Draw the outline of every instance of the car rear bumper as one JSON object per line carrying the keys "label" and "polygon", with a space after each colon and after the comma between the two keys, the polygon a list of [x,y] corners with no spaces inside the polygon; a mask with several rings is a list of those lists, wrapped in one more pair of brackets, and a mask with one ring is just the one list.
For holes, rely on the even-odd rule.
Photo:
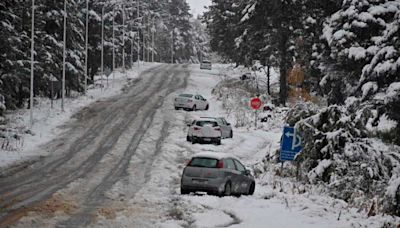
{"label": "car rear bumper", "polygon": [[201,137],[193,136],[193,140],[197,141],[198,142],[203,142],[216,143],[221,141],[221,137]]}
{"label": "car rear bumper", "polygon": [[202,179],[204,180],[202,181],[194,181],[198,178],[195,178],[184,176],[181,181],[181,188],[187,191],[196,192],[196,191],[213,192],[217,193],[218,192],[222,192],[223,190],[223,179],[219,178]]}
{"label": "car rear bumper", "polygon": [[187,103],[183,104],[185,103],[174,103],[174,107],[179,108],[192,108],[193,106],[193,104]]}

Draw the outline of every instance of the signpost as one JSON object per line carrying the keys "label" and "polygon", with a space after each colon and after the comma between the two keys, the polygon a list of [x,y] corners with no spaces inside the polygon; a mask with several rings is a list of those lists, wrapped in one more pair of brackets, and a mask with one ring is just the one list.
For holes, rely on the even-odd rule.
{"label": "signpost", "polygon": [[257,128],[257,119],[258,113],[257,111],[261,108],[262,104],[262,102],[260,98],[258,97],[254,97],[256,98],[252,98],[250,102],[250,106],[255,110],[255,128]]}
{"label": "signpost", "polygon": [[294,161],[296,157],[297,154],[301,152],[302,148],[302,141],[301,137],[297,134],[296,129],[292,127],[284,127],[283,136],[282,134],[281,148],[280,159],[282,162],[285,161]]}

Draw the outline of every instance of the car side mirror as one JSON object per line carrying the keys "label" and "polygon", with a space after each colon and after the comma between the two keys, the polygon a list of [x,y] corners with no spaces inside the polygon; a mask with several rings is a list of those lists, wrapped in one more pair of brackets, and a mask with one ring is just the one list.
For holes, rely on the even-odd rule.
{"label": "car side mirror", "polygon": [[188,128],[189,127],[193,125],[190,123],[187,124]]}
{"label": "car side mirror", "polygon": [[244,171],[244,174],[248,176],[249,175],[251,175],[251,171],[247,169]]}
{"label": "car side mirror", "polygon": [[227,126],[231,126],[231,123],[227,123]]}

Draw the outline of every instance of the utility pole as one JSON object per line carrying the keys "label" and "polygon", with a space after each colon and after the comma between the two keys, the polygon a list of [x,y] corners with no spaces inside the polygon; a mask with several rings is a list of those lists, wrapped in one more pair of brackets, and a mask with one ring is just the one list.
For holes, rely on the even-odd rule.
{"label": "utility pole", "polygon": [[154,62],[154,58],[155,46],[154,39],[155,31],[154,18],[153,16],[152,25],[152,62]]}
{"label": "utility pole", "polygon": [[88,70],[88,30],[89,12],[89,0],[86,0],[86,18],[85,35],[85,75],[84,86],[84,90],[85,96],[87,93],[87,88]]}
{"label": "utility pole", "polygon": [[62,82],[62,95],[61,108],[63,112],[64,110],[65,90],[65,73],[66,63],[65,65],[66,59],[66,27],[67,13],[66,8],[67,0],[64,0],[64,21],[63,38],[63,65]]}
{"label": "utility pole", "polygon": [[150,34],[151,29],[150,28],[150,15],[147,19],[147,38],[148,36],[147,43],[148,44],[147,47],[148,47],[147,50],[147,59],[149,63],[150,61],[150,45],[151,47],[150,40],[150,36],[151,32]]}
{"label": "utility pole", "polygon": [[123,72],[125,72],[125,5],[123,4],[122,18],[123,20],[123,36],[122,40],[123,44],[122,42],[123,50]]}
{"label": "utility pole", "polygon": [[30,88],[30,127],[34,126],[33,125],[33,94],[34,76],[34,27],[35,19],[34,14],[35,6],[35,2],[36,1],[32,0],[32,12],[31,17],[32,15],[31,22],[31,69]]}
{"label": "utility pole", "polygon": [[104,67],[104,11],[105,5],[103,5],[102,7],[101,22],[102,20],[101,27],[101,80],[101,90],[103,87],[103,83]]}
{"label": "utility pole", "polygon": [[140,2],[141,1],[137,0],[137,21],[138,19],[137,24],[138,22],[137,27],[137,53],[138,69],[140,66],[140,27],[139,23],[140,11]]}
{"label": "utility pole", "polygon": [[140,12],[140,2],[141,1],[137,0],[137,16],[138,20],[137,29],[138,33],[136,34],[138,35],[137,38],[137,53],[138,69],[140,66],[140,26],[139,22]]}
{"label": "utility pole", "polygon": [[[142,33],[143,39],[143,62],[146,62],[145,53],[146,46],[146,42],[145,38],[146,40],[145,34],[146,28],[144,28]],[[144,25],[145,21],[145,17],[143,16],[142,24]]]}
{"label": "utility pole", "polygon": [[115,9],[113,6],[112,23],[112,47],[113,45],[112,50],[112,67],[113,81],[112,85],[114,84],[115,74]]}
{"label": "utility pole", "polygon": [[174,62],[174,33],[173,26],[171,18],[171,15],[169,15],[169,20],[171,28],[171,64],[175,63]]}

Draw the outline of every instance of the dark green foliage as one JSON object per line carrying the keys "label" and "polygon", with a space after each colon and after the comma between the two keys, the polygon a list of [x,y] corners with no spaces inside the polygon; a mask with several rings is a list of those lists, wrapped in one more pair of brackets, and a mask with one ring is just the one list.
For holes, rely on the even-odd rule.
{"label": "dark green foliage", "polygon": [[[113,69],[112,55],[113,43],[112,37],[113,31],[112,22],[114,16],[115,26],[115,58],[116,68],[122,67],[123,50],[125,50],[125,68],[131,67],[133,62],[137,61],[138,48],[136,41],[140,39],[140,57],[142,61],[151,61],[151,53],[153,49],[151,43],[152,31],[155,31],[155,61],[170,62],[171,51],[171,32],[174,31],[174,53],[176,62],[198,62],[208,51],[205,34],[202,27],[191,20],[188,4],[183,0],[140,1],[140,18],[137,14],[137,1],[125,1],[125,45],[122,44],[123,35],[122,22],[122,5],[103,0],[89,1],[88,73],[89,77],[88,82],[93,83],[94,76],[100,73],[101,55],[101,13],[104,5],[104,70]],[[31,1],[13,0],[0,1],[0,95],[4,96],[5,106],[9,109],[21,108],[25,105],[30,93],[31,21]],[[50,79],[62,80],[64,1],[44,0],[35,0],[35,43],[34,92],[35,96],[48,96],[50,92]],[[85,61],[85,35],[86,13],[86,0],[67,0],[66,82],[67,96],[73,91],[83,92]]]}

